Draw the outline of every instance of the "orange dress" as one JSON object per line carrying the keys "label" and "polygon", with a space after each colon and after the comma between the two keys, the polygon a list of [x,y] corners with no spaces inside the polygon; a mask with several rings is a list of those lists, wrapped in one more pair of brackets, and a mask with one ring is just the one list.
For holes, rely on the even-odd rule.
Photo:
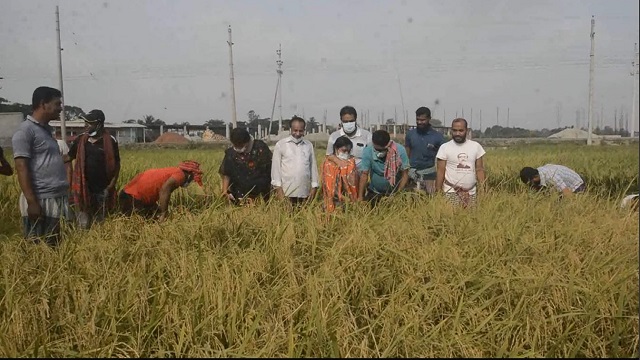
{"label": "orange dress", "polygon": [[325,159],[322,168],[322,175],[323,201],[327,212],[332,212],[336,209],[336,204],[344,202],[345,197],[352,201],[356,201],[358,196],[357,191],[357,185],[358,179],[355,158],[351,156],[346,166],[341,166],[337,165],[329,159]]}

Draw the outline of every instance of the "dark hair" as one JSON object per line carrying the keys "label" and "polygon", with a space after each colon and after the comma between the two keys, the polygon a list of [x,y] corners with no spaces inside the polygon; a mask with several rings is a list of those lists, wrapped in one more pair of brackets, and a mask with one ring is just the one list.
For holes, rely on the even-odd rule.
{"label": "dark hair", "polygon": [[454,123],[459,122],[463,122],[465,126],[465,130],[466,129],[468,128],[468,124],[466,119],[462,118],[457,118],[452,121],[452,127]]}
{"label": "dark hair", "polygon": [[391,139],[390,140],[390,135],[387,131],[383,130],[378,130],[373,132],[372,136],[372,140],[373,144],[380,146],[387,146],[389,143]]}
{"label": "dark hair", "polygon": [[62,94],[59,90],[51,87],[42,86],[35,89],[32,96],[32,110],[38,109],[42,103],[47,103],[51,102],[55,98],[61,98]]}
{"label": "dark hair", "polygon": [[353,144],[351,140],[346,136],[340,136],[335,142],[333,146],[333,150],[336,154],[336,150],[342,147],[347,146],[353,149]]}
{"label": "dark hair", "polygon": [[426,115],[426,117],[430,119],[431,117],[431,112],[429,108],[425,107],[421,107],[416,110],[416,116]]}
{"label": "dark hair", "polygon": [[524,167],[520,172],[520,178],[523,183],[528,184],[532,181],[535,176],[539,175],[539,173],[537,169],[530,167]]}
{"label": "dark hair", "polygon": [[357,119],[357,112],[355,108],[351,106],[344,106],[340,111],[340,118],[341,120],[343,116],[348,114],[354,116],[354,119]]}
{"label": "dark hair", "polygon": [[301,122],[306,129],[306,124],[305,120],[300,117],[296,116],[293,116],[290,121],[290,126],[295,122]]}
{"label": "dark hair", "polygon": [[249,132],[245,129],[243,128],[235,128],[231,130],[230,135],[230,139],[231,143],[235,146],[239,146],[248,143],[251,139]]}

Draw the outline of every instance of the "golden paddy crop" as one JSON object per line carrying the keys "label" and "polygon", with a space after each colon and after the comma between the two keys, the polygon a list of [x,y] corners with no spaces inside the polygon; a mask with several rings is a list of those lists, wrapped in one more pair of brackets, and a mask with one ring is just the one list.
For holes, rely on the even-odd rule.
{"label": "golden paddy crop", "polygon": [[[491,190],[481,195],[479,208],[467,211],[450,207],[441,199],[402,195],[373,209],[357,204],[325,221],[319,202],[296,213],[275,202],[246,208],[227,207],[218,198],[203,196],[196,185],[176,191],[172,198],[170,219],[164,223],[115,216],[85,232],[66,227],[64,243],[57,250],[25,243],[20,237],[17,178],[0,177],[0,355],[7,357],[46,356],[138,357],[199,356],[482,357],[638,357],[638,215],[617,208],[623,194],[637,191],[638,146],[542,145],[489,150],[485,160]],[[206,185],[219,192],[218,168],[223,152],[210,149],[150,149],[122,151],[121,185],[148,167],[174,166],[183,159],[199,160],[204,168]],[[521,166],[538,166],[550,162],[566,165],[584,175],[590,193],[564,201],[525,191],[517,176]]]}

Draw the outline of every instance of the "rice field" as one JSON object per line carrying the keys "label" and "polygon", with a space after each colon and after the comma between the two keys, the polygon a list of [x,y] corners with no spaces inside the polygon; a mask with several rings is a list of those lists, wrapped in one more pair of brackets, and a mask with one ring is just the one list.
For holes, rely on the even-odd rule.
{"label": "rice field", "polygon": [[[217,197],[205,196],[195,184],[172,195],[170,219],[164,223],[115,216],[85,232],[65,226],[65,241],[57,250],[25,243],[20,237],[17,177],[0,177],[0,355],[4,357],[431,357],[638,357],[638,214],[619,209],[619,198],[638,189],[638,145],[584,147],[560,143],[488,150],[485,161],[490,190],[479,198],[479,207],[472,210],[451,208],[443,199],[403,194],[372,209],[363,204],[353,204],[344,212],[325,219],[319,202],[295,212],[277,202],[245,208],[226,207]],[[186,158],[202,162],[206,190],[219,192],[221,178],[216,174],[223,155],[221,150],[188,148],[123,150],[120,185],[148,167],[174,166]],[[526,191],[517,176],[521,166],[539,166],[549,162],[563,164],[581,173],[588,185],[588,194],[563,201]],[[317,149],[320,164],[323,150]]]}

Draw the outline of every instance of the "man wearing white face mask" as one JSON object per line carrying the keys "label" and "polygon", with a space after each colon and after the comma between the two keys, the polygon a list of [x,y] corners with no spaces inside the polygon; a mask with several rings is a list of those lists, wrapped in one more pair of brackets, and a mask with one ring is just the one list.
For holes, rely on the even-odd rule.
{"label": "man wearing white face mask", "polygon": [[279,199],[288,198],[292,204],[297,205],[302,203],[308,199],[312,200],[315,196],[319,184],[317,167],[313,144],[309,141],[303,138],[306,126],[305,120],[299,117],[295,116],[291,119],[290,126],[290,136],[280,140],[275,145],[273,154],[271,172],[271,184],[274,188],[276,195]]}
{"label": "man wearing white face mask", "polygon": [[333,145],[338,138],[342,136],[346,136],[353,142],[353,148],[351,154],[355,157],[356,165],[359,165],[361,161],[364,149],[368,145],[372,143],[372,134],[368,131],[357,126],[356,122],[357,118],[357,113],[354,107],[350,106],[345,106],[340,111],[340,116],[342,128],[332,133],[329,138],[327,148],[326,155],[334,155]]}
{"label": "man wearing white face mask", "polygon": [[71,199],[77,214],[77,220],[80,226],[86,229],[90,227],[92,222],[102,222],[108,212],[114,209],[116,201],[116,185],[120,170],[120,158],[117,140],[104,128],[105,116],[101,110],[95,109],[86,114],[80,116],[85,122],[85,132],[77,137],[72,145],[68,155],[70,161],[74,160],[71,183]]}

